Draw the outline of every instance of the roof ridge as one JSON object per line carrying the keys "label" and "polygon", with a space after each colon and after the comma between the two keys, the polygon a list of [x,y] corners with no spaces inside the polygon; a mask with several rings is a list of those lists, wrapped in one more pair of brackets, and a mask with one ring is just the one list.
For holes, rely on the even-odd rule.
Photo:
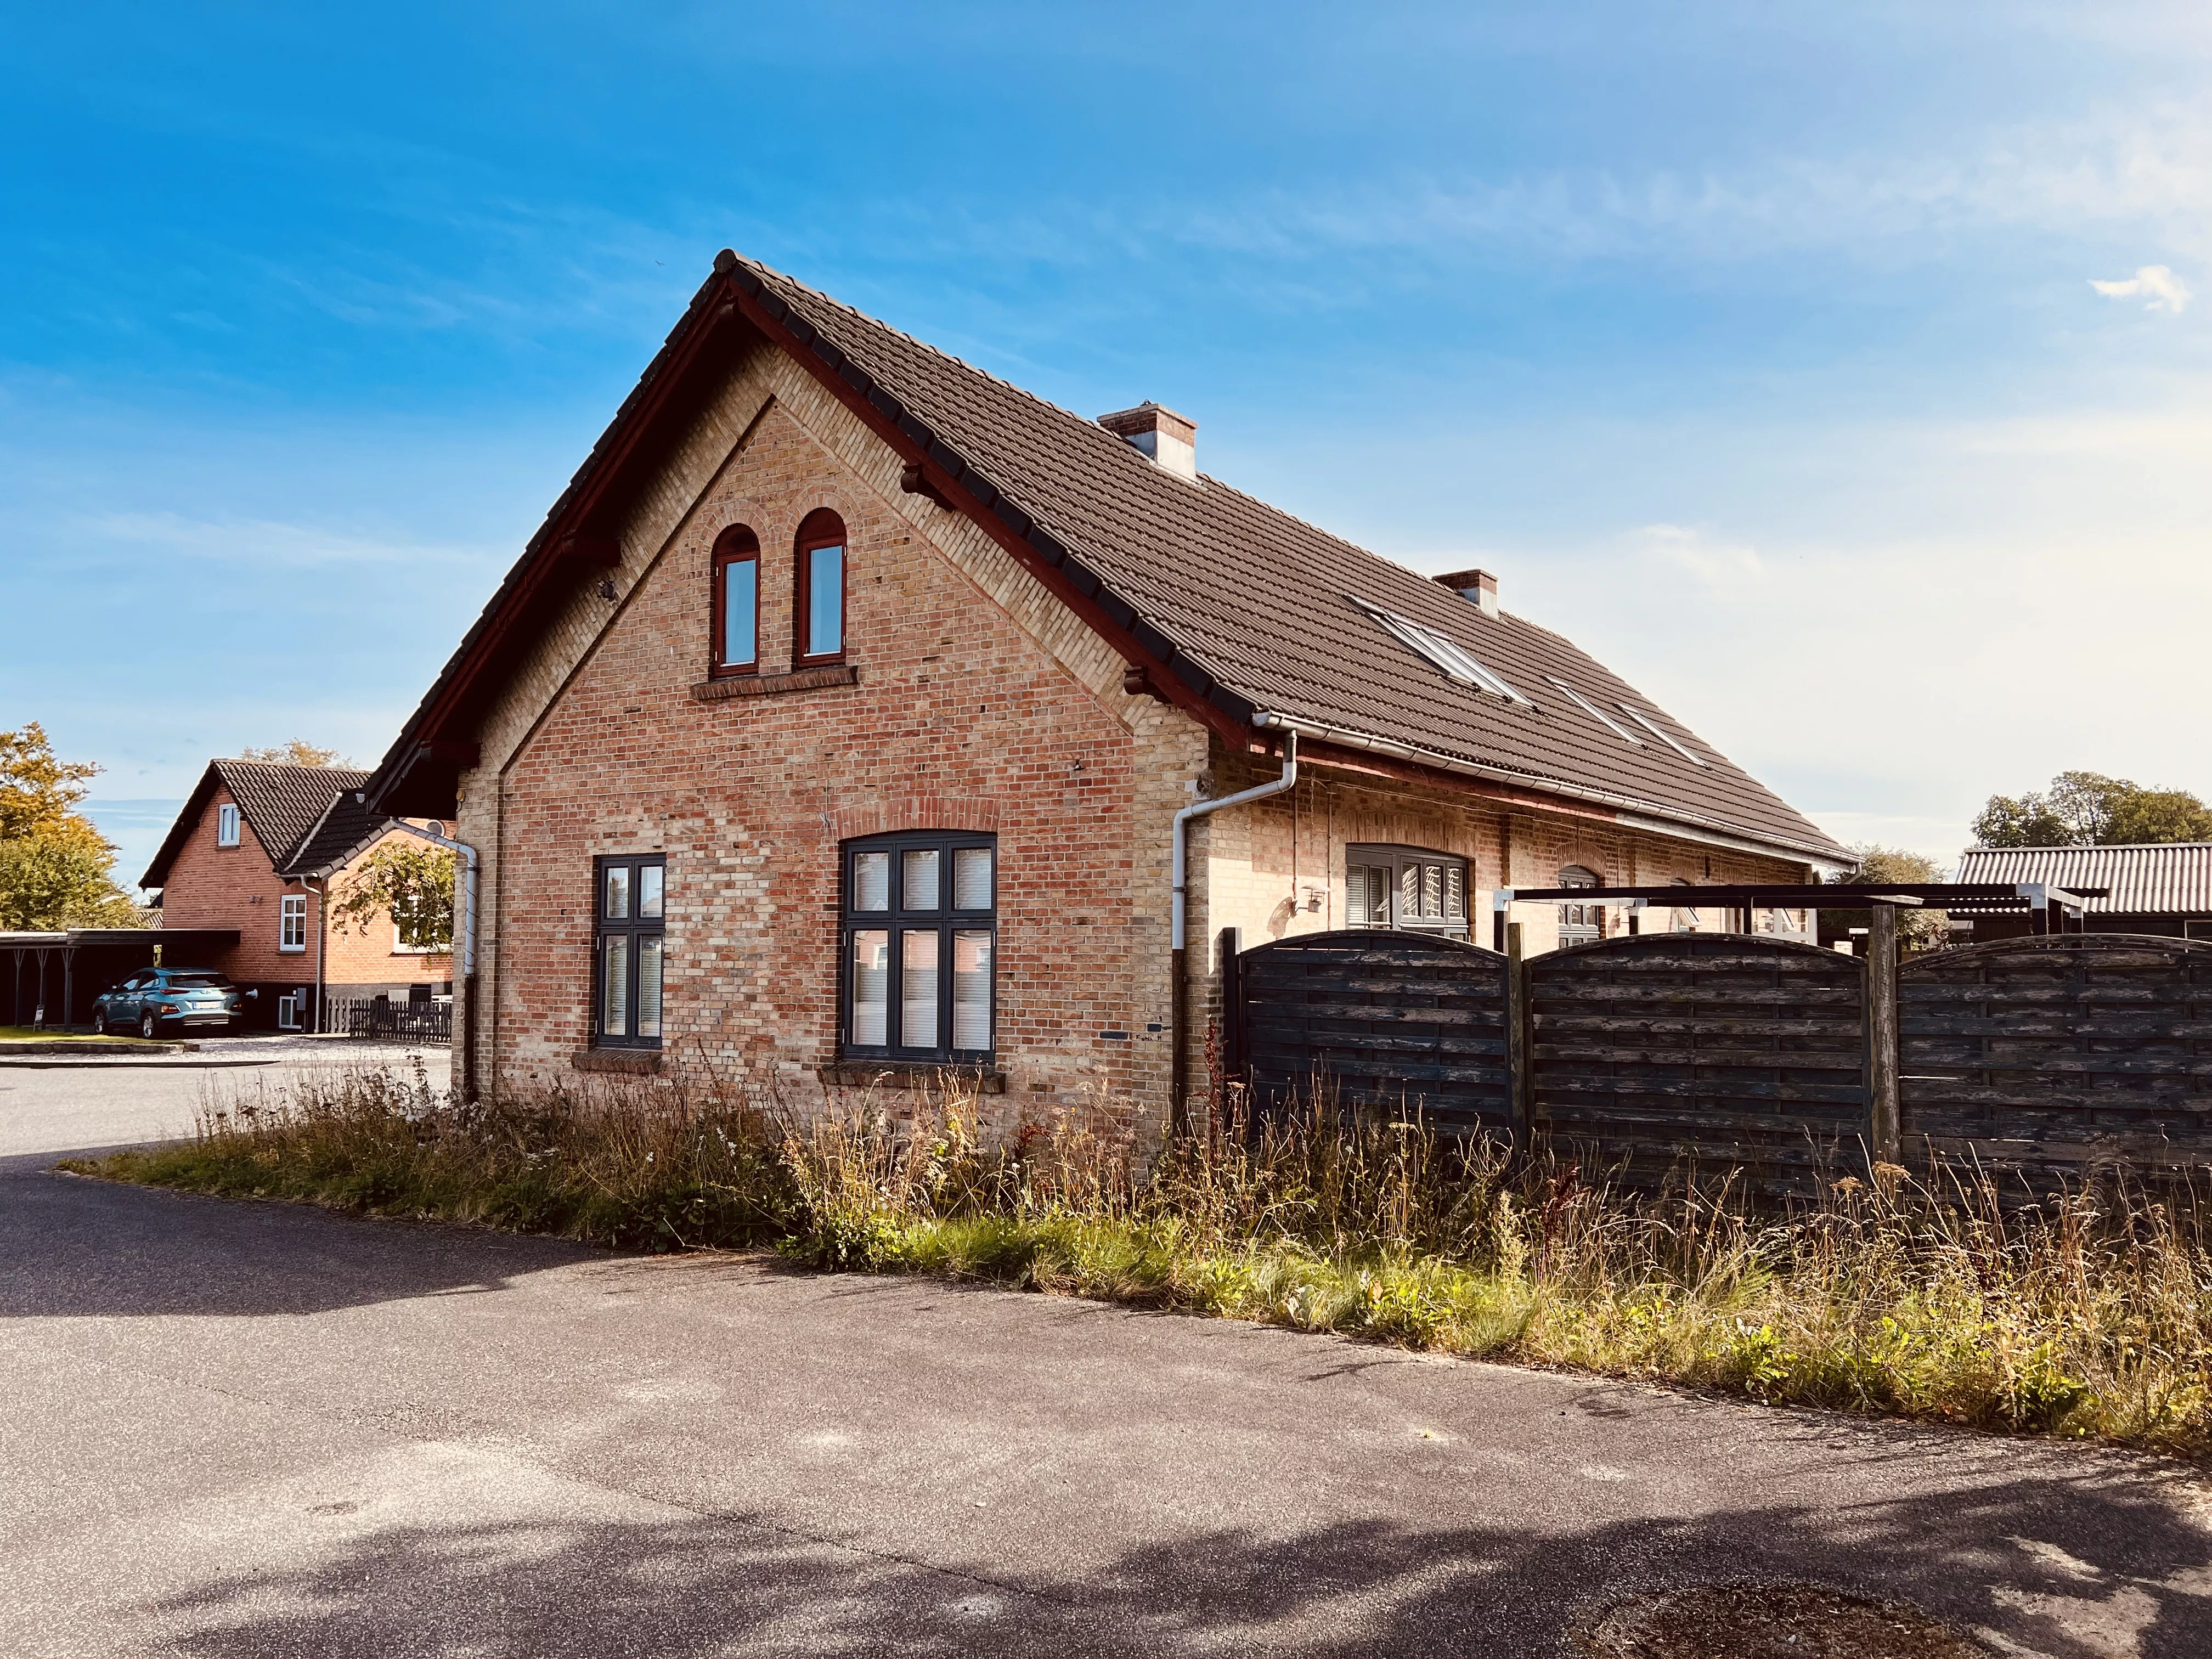
{"label": "roof ridge", "polygon": [[1962,849],[1962,853],[2081,853],[2203,848],[2212,850],[2212,841],[2118,843],[2070,843],[2052,847],[1994,847],[1977,843]]}
{"label": "roof ridge", "polygon": [[754,270],[798,289],[812,298],[867,325],[877,328],[953,365],[989,380],[999,386],[1087,427],[1105,434],[1094,417],[1088,416],[1000,376],[992,371],[912,334],[809,284],[797,277],[733,251],[733,258]]}

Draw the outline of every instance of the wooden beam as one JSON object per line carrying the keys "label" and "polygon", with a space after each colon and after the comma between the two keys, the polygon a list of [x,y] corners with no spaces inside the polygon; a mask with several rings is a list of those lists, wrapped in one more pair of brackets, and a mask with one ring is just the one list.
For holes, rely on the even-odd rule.
{"label": "wooden beam", "polygon": [[1899,961],[1896,909],[1890,905],[1876,905],[1871,908],[1866,985],[1869,1137],[1875,1161],[1894,1165],[1900,1162]]}

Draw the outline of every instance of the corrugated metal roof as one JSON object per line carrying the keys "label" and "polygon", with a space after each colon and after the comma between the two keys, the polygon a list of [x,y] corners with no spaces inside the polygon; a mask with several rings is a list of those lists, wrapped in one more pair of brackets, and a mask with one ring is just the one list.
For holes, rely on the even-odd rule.
{"label": "corrugated metal roof", "polygon": [[2088,901],[2084,908],[2090,914],[2212,915],[2212,842],[2012,848],[1971,848],[1963,853],[1957,879],[1963,883],[2039,883],[2059,887],[2108,887],[2109,897]]}

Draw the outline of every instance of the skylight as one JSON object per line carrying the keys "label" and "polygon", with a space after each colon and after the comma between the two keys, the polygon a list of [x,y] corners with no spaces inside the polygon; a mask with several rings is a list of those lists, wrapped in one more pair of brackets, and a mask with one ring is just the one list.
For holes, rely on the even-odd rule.
{"label": "skylight", "polygon": [[1708,764],[1645,716],[1622,702],[1619,706],[1623,713],[1692,764],[1704,768]]}
{"label": "skylight", "polygon": [[1481,664],[1457,642],[1394,612],[1354,599],[1355,603],[1385,629],[1457,683],[1474,686],[1516,704],[1531,707],[1530,701]]}
{"label": "skylight", "polygon": [[1629,729],[1605,714],[1593,703],[1565,682],[1553,676],[1546,676],[1548,681],[1577,705],[1632,746],[1643,747],[1643,740]]}

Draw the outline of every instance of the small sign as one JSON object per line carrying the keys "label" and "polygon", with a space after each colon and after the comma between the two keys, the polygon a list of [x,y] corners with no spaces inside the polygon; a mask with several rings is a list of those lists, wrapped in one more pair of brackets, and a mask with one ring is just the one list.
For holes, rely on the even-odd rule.
{"label": "small sign", "polygon": [[158,968],[163,964],[163,945],[158,942],[152,945],[152,965]]}

